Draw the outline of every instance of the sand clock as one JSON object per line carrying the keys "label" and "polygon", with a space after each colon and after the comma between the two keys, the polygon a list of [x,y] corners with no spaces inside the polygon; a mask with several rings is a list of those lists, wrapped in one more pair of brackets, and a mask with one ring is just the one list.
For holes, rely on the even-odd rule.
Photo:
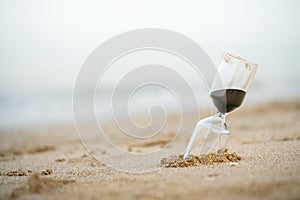
{"label": "sand clock", "polygon": [[226,126],[225,116],[236,109],[241,106],[247,91],[254,77],[258,65],[257,65],[237,56],[232,55],[226,52],[222,57],[222,61],[218,69],[218,73],[215,78],[211,87],[209,94],[214,105],[217,111],[215,115],[201,120],[196,125],[184,155],[184,159],[188,159],[190,152],[195,149],[195,154],[204,155],[214,151],[222,151],[225,149],[230,133]]}

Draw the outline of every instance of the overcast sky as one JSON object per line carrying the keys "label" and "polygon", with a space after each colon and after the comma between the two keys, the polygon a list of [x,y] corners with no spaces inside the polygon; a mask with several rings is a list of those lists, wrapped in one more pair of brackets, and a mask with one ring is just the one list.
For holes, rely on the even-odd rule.
{"label": "overcast sky", "polygon": [[245,57],[261,65],[260,71],[257,75],[257,83],[268,84],[275,82],[283,84],[287,81],[299,85],[300,66],[299,62],[300,48],[300,1],[290,1],[286,0],[278,1],[262,1],[258,0],[244,1],[178,1],[170,0],[158,1],[154,0],[148,1],[135,0],[121,1],[112,0],[106,1],[60,1],[56,0],[32,1],[24,1],[9,0],[0,2],[0,94],[6,94],[11,92],[68,89],[72,88],[81,65],[92,51],[103,42],[113,36],[126,31],[139,28],[160,28],[169,29],[184,34],[202,46],[215,63],[219,63],[222,53],[228,51]]}

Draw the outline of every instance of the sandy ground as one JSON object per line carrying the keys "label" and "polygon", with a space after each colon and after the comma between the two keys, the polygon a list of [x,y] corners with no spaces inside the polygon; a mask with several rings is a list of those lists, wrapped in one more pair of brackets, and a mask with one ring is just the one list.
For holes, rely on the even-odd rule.
{"label": "sandy ground", "polygon": [[[228,117],[228,123],[232,133],[228,147],[231,152],[235,151],[242,159],[236,163],[225,162],[225,163],[184,168],[161,168],[153,172],[136,174],[132,173],[126,173],[110,168],[94,159],[85,149],[80,141],[74,126],[39,127],[23,130],[8,131],[0,133],[0,199],[119,199],[300,199],[300,101],[280,103],[273,103],[251,108],[242,108]],[[154,142],[139,146],[140,150],[146,149],[158,145],[157,148],[164,148],[164,140]],[[180,145],[185,146],[191,133],[189,133]],[[162,157],[157,156],[155,162],[159,163]]]}

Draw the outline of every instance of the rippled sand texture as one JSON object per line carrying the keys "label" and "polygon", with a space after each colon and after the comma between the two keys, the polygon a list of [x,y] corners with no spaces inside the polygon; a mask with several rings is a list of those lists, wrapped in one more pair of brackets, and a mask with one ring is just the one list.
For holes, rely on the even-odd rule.
{"label": "rippled sand texture", "polygon": [[[272,103],[252,108],[243,108],[228,117],[228,124],[232,133],[229,145],[229,152],[235,152],[242,159],[233,161],[202,164],[182,168],[164,167],[152,173],[137,174],[123,173],[112,169],[92,158],[82,145],[73,126],[37,127],[31,129],[10,131],[0,133],[0,199],[34,199],[141,199],[258,199],[300,199],[300,102],[288,102],[286,103]],[[154,146],[163,149],[166,142],[165,138],[160,141],[136,145],[128,144],[128,151],[142,151]],[[189,138],[189,133],[181,145],[185,146]],[[157,157],[158,164],[163,157]],[[105,155],[109,150],[101,152]]]}

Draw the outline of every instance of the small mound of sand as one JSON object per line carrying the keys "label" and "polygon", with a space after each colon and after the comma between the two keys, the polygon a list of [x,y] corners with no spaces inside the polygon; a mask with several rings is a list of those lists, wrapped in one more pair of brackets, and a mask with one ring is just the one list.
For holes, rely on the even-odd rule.
{"label": "small mound of sand", "polygon": [[103,165],[93,157],[90,155],[83,154],[81,157],[70,158],[68,161],[68,162],[73,163],[81,163],[86,164],[92,167],[97,167],[95,166]]}
{"label": "small mound of sand", "polygon": [[242,158],[235,153],[228,153],[227,148],[224,152],[220,153],[211,153],[204,156],[200,156],[190,155],[189,159],[185,160],[184,161],[183,155],[176,156],[172,156],[168,158],[162,158],[161,161],[161,165],[167,168],[171,167],[172,168],[178,168],[195,166],[204,165],[214,164],[228,162],[236,162],[240,160]]}
{"label": "small mound of sand", "polygon": [[47,192],[55,188],[61,187],[61,186],[75,181],[73,180],[55,180],[48,178],[42,178],[39,173],[34,173],[34,174],[30,176],[25,185],[14,189],[11,193],[11,197],[16,198],[14,197],[18,197],[31,193],[38,193]]}

